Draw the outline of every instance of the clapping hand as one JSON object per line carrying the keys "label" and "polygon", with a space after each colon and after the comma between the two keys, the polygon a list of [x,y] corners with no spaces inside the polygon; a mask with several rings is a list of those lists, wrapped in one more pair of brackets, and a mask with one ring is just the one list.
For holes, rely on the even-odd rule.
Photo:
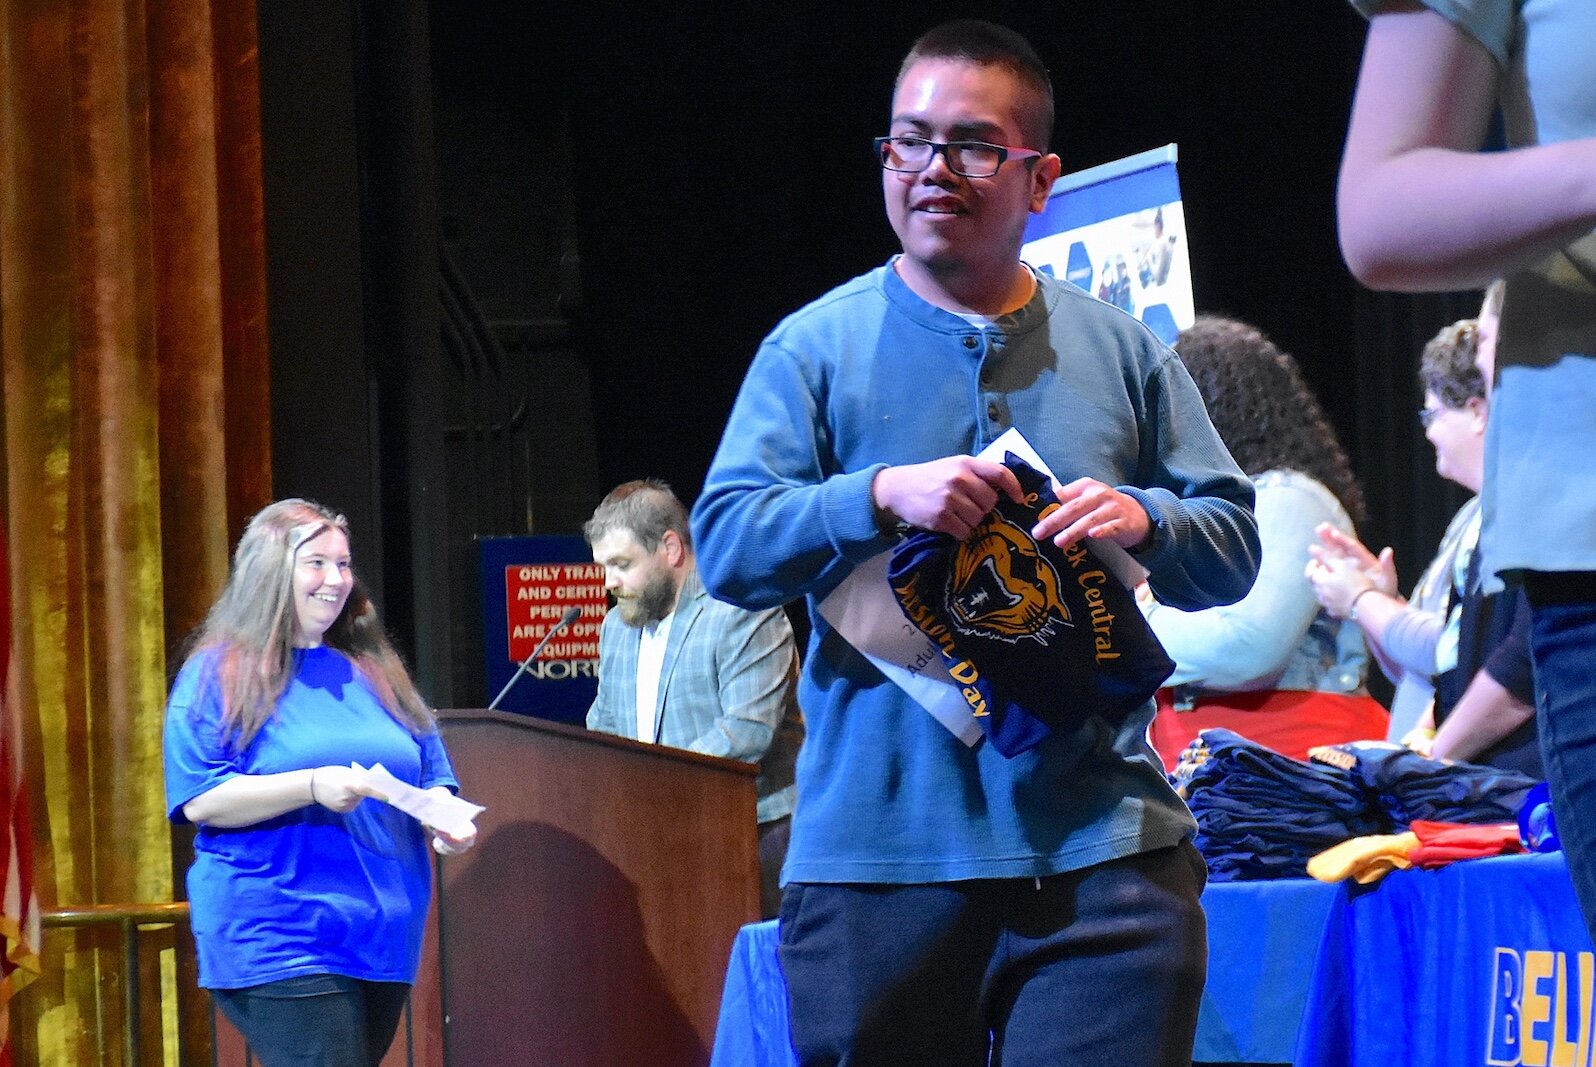
{"label": "clapping hand", "polygon": [[1318,602],[1335,618],[1345,618],[1350,614],[1353,601],[1361,594],[1372,590],[1394,597],[1398,596],[1398,582],[1392,549],[1386,546],[1377,556],[1354,537],[1327,523],[1322,523],[1315,529],[1320,542],[1309,546],[1310,559],[1305,569],[1305,575],[1312,585]]}

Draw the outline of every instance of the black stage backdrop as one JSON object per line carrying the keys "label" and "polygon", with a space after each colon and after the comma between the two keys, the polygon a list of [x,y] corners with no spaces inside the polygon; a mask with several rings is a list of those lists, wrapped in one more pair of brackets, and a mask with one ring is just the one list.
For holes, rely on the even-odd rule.
{"label": "black stage backdrop", "polygon": [[[261,5],[279,491],[356,495],[379,533],[392,625],[411,646],[453,636],[449,653],[429,670],[433,699],[463,704],[479,696],[470,536],[481,533],[573,533],[601,494],[624,478],[660,475],[694,498],[741,377],[760,339],[784,314],[894,252],[868,139],[883,132],[896,65],[918,32],[946,18],[974,15],[1009,24],[1034,42],[1053,73],[1059,106],[1054,145],[1068,172],[1176,141],[1198,308],[1252,321],[1300,359],[1364,479],[1372,515],[1367,540],[1396,544],[1406,580],[1414,578],[1460,498],[1437,480],[1415,419],[1417,348],[1438,325],[1471,310],[1472,296],[1394,298],[1367,294],[1347,274],[1335,245],[1333,185],[1365,26],[1343,0],[1052,4],[640,4],[479,0],[398,0],[345,2]],[[518,470],[461,491],[499,446],[482,435],[480,454],[436,464],[462,437],[447,370],[462,365],[448,317],[454,303],[476,309],[510,362],[523,358],[532,403]],[[370,428],[366,453],[288,422],[311,380],[340,358]],[[452,260],[468,295],[446,302],[439,371],[401,339],[438,330],[431,240]],[[326,230],[327,190],[350,197],[362,236],[358,265]],[[361,353],[330,352],[307,334],[305,322],[346,324]],[[359,272],[344,301],[325,283],[328,269]],[[423,589],[455,587],[448,606],[428,605]],[[406,239],[390,233],[405,217],[419,219]],[[432,101],[423,120],[394,114]],[[446,575],[437,573],[440,542],[450,544]],[[307,182],[307,162],[332,180]]]}

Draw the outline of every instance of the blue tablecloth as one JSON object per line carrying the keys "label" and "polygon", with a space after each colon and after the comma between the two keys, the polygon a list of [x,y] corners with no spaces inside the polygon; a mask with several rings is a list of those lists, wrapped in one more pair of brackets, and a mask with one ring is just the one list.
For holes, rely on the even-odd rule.
{"label": "blue tablecloth", "polygon": [[1431,871],[1397,871],[1371,891],[1351,888],[1339,892],[1330,913],[1311,985],[1296,1056],[1298,1067],[1386,1067],[1393,1064],[1546,1067],[1555,1064],[1589,1064],[1592,1051],[1592,1013],[1596,958],[1578,910],[1562,853],[1474,860]]}
{"label": "blue tablecloth", "polygon": [[1201,1063],[1291,1063],[1309,991],[1309,980],[1327,918],[1340,887],[1302,878],[1277,881],[1216,883],[1209,885],[1202,898],[1209,925],[1209,965],[1194,1048],[1194,1061]]}
{"label": "blue tablecloth", "polygon": [[[1435,871],[1397,871],[1375,887],[1331,886],[1305,880],[1213,884],[1202,898],[1209,918],[1210,963],[1194,1054],[1198,1062],[1296,1063],[1300,1067],[1392,1067],[1589,1064],[1596,1044],[1596,958],[1578,912],[1561,854],[1472,860]],[[786,996],[776,952],[776,922],[745,926],[733,945],[711,1067],[792,1067]]]}
{"label": "blue tablecloth", "polygon": [[710,1067],[793,1067],[797,1062],[790,1043],[786,991],[777,956],[778,923],[774,920],[743,926],[734,942],[727,973]]}

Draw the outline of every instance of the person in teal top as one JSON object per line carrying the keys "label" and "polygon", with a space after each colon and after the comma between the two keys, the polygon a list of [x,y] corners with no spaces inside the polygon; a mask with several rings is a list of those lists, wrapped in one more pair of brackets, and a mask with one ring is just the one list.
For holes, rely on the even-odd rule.
{"label": "person in teal top", "polygon": [[248,1041],[262,1066],[376,1067],[391,1042],[418,962],[432,879],[429,847],[446,855],[471,847],[474,829],[457,836],[426,828],[377,798],[352,765],[381,766],[411,786],[452,792],[458,785],[429,707],[422,701],[351,569],[346,519],[306,500],[284,500],[254,516],[238,545],[227,585],[197,634],[169,698],[164,729],[164,765],[169,818],[198,827],[187,883],[201,984]]}
{"label": "person in teal top", "polygon": [[[1596,451],[1596,66],[1590,59],[1596,33],[1596,3],[1547,0],[1355,0],[1371,20],[1339,178],[1338,219],[1343,254],[1357,278],[1373,288],[1447,292],[1506,280],[1498,331],[1481,500],[1480,565],[1484,592],[1495,592],[1503,579],[1523,585],[1531,606],[1530,632],[1541,753],[1572,878],[1589,929],[1596,937],[1596,468],[1589,460]],[[1503,117],[1507,150],[1481,151],[1497,112]]]}
{"label": "person in teal top", "polygon": [[1061,505],[1031,532],[1066,549],[1089,535],[1135,553],[1157,595],[1184,609],[1238,601],[1253,583],[1259,552],[1251,486],[1224,449],[1180,360],[1136,319],[1020,262],[1025,220],[1044,205],[1062,164],[1048,149],[1053,114],[1050,78],[1029,44],[1006,28],[964,20],[933,29],[918,41],[900,71],[886,136],[877,141],[886,209],[903,254],[798,310],[768,336],[751,365],[691,518],[702,578],[712,596],[754,610],[808,597],[812,628],[798,693],[809,731],[796,768],[798,788],[780,912],[780,957],[789,993],[793,1039],[801,1064],[1009,1065],[1098,1063],[1137,1067],[1189,1064],[1206,960],[1201,861],[1189,841],[1196,828],[1144,739],[1152,705],[1115,724],[1094,717],[1009,759],[985,742],[969,748],[886,677],[827,622],[817,605],[861,564],[890,549],[903,526],[965,538],[1004,494],[1019,501],[1019,483],[1004,465],[974,456],[1012,426],[1022,432],[1056,477]]}

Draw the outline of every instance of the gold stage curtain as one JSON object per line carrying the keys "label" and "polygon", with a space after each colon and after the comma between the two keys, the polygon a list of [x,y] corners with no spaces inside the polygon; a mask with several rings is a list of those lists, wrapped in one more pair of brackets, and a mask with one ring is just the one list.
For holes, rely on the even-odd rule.
{"label": "gold stage curtain", "polygon": [[[270,499],[270,465],[255,4],[248,0],[0,0],[0,360],[3,364],[3,503],[10,550],[16,679],[35,832],[36,881],[41,908],[174,900],[174,839],[165,816],[160,745],[164,697],[180,639],[199,622],[225,579],[230,544],[250,512]],[[49,929],[43,938],[43,973],[10,1006],[16,1064],[121,1064],[125,992],[117,933]],[[203,998],[195,997],[186,931],[148,934],[141,958],[141,1061],[174,1064],[205,1042]]]}

